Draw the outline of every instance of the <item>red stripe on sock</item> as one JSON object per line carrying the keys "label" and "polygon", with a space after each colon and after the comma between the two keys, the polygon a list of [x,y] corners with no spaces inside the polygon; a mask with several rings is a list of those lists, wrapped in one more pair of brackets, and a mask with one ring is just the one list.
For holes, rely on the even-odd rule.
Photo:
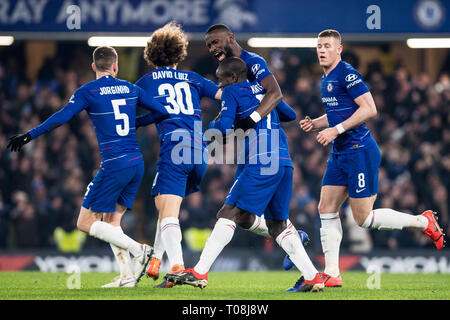
{"label": "red stripe on sock", "polygon": [[368,228],[371,228],[374,222],[374,219],[375,215],[374,210],[370,211],[372,212],[372,219],[370,224]]}
{"label": "red stripe on sock", "polygon": [[168,228],[172,227],[176,228],[180,228],[180,226],[178,225],[168,225],[164,226],[161,230],[161,232],[167,229]]}
{"label": "red stripe on sock", "polygon": [[289,232],[288,232],[283,236],[281,240],[282,240],[286,237],[293,234],[292,233],[290,230]]}

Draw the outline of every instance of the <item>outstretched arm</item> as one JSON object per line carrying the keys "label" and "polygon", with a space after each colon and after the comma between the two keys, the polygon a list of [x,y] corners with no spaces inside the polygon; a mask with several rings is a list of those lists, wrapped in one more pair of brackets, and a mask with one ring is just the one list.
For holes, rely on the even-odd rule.
{"label": "outstretched arm", "polygon": [[139,92],[139,106],[151,111],[145,115],[137,117],[135,124],[136,128],[143,126],[146,126],[150,124],[159,122],[167,119],[170,115],[164,105],[160,102],[148,94],[141,88],[137,87]]}
{"label": "outstretched arm", "polygon": [[23,146],[39,136],[52,130],[64,124],[70,120],[73,116],[81,112],[87,105],[85,101],[79,94],[75,93],[71,98],[66,106],[62,109],[52,115],[48,119],[38,126],[30,130],[24,134],[17,134],[9,138],[9,142],[7,148],[13,151],[20,151]]}
{"label": "outstretched arm", "polygon": [[150,112],[146,114],[141,116],[136,117],[136,120],[135,124],[136,128],[149,125],[151,124],[160,122],[168,118],[168,114],[164,114],[155,112]]}

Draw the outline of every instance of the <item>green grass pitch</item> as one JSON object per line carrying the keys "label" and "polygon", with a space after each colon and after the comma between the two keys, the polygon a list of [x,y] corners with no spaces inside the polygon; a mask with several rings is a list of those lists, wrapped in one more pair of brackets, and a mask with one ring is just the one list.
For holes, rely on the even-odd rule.
{"label": "green grass pitch", "polygon": [[[293,285],[299,276],[298,272],[291,271],[251,272],[209,272],[209,285],[203,290],[189,286],[179,286],[169,289],[159,289],[153,287],[160,282],[162,277],[157,282],[144,277],[137,288],[100,288],[104,284],[109,282],[118,274],[110,273],[79,273],[81,287],[77,289],[68,289],[67,282],[71,283],[76,286],[77,282],[71,282],[73,274],[61,273],[25,272],[0,272],[0,296],[2,300],[139,300],[143,299],[154,300],[450,300],[450,274],[390,274],[384,273],[373,275],[362,272],[346,272],[341,275],[345,285],[341,288],[325,288],[324,292],[314,293],[291,293],[284,290]],[[369,290],[367,282],[370,286],[375,288]]]}

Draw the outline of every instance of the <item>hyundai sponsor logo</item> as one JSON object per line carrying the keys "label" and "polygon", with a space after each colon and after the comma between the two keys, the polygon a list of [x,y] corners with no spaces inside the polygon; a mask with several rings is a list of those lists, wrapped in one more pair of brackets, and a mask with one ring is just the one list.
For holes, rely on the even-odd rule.
{"label": "hyundai sponsor logo", "polygon": [[353,81],[357,79],[357,75],[355,74],[348,74],[345,78],[346,81],[349,82]]}
{"label": "hyundai sponsor logo", "polygon": [[253,74],[256,74],[260,67],[260,64],[254,64],[251,68]]}

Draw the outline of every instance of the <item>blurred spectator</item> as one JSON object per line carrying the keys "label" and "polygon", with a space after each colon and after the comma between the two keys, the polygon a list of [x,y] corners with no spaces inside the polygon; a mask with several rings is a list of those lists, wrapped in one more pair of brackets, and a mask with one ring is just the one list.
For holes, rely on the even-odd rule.
{"label": "blurred spectator", "polygon": [[39,246],[39,226],[34,207],[30,202],[27,194],[23,191],[17,191],[13,193],[12,199],[14,206],[11,211],[11,218],[14,228],[14,240],[16,247],[21,249],[28,248],[35,248]]}

